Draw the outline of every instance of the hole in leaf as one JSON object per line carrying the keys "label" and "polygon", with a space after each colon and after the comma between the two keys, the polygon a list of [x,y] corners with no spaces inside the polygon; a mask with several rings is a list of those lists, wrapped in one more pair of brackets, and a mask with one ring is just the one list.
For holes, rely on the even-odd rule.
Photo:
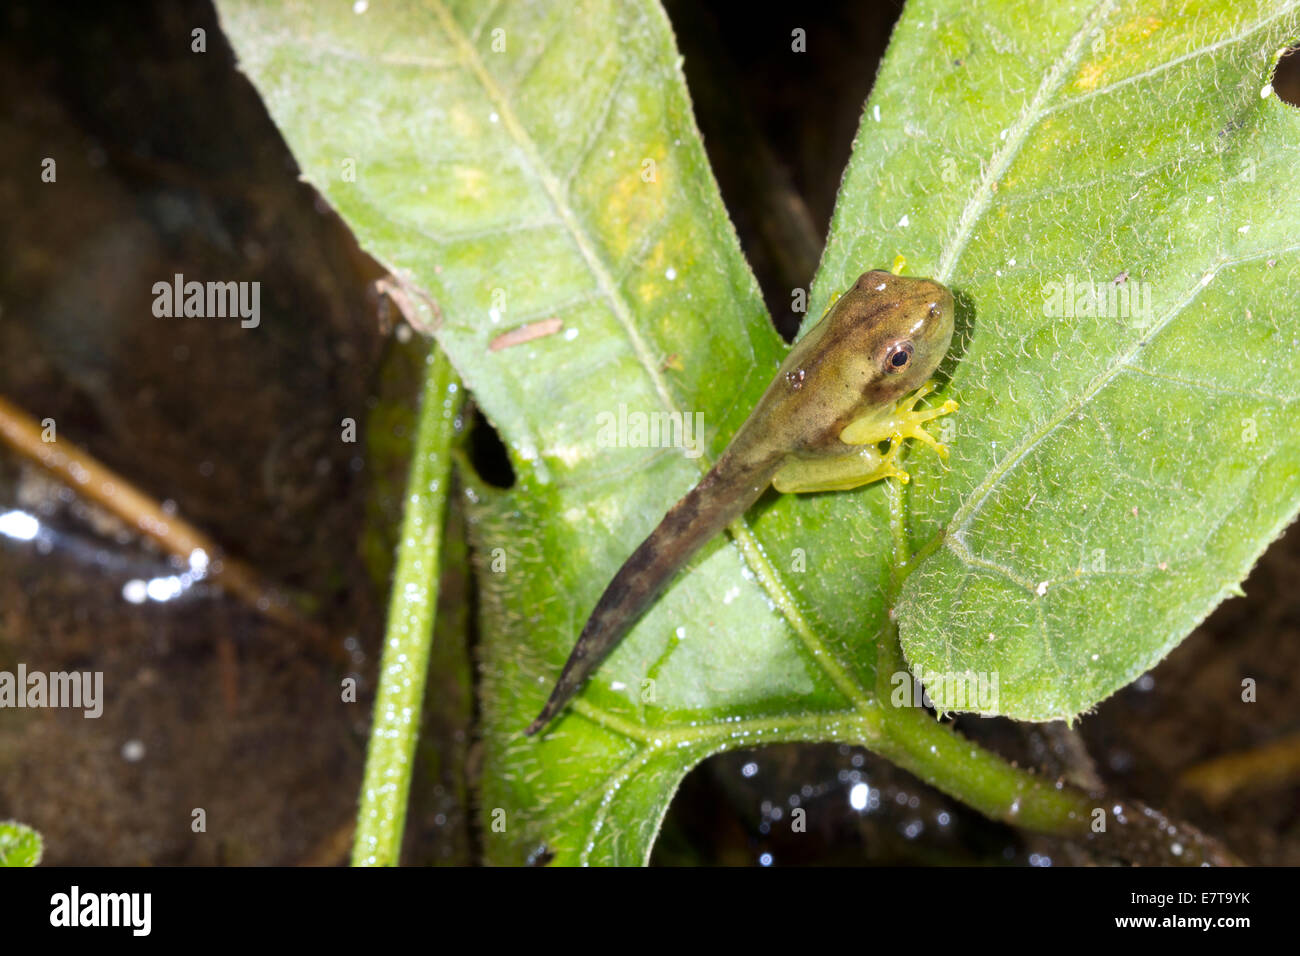
{"label": "hole in leaf", "polygon": [[486,483],[496,488],[509,489],[515,485],[516,477],[503,442],[494,428],[477,407],[473,410],[473,419],[469,435],[468,448],[470,460],[478,476]]}
{"label": "hole in leaf", "polygon": [[1278,61],[1272,79],[1272,87],[1278,98],[1294,107],[1300,107],[1300,44],[1289,48]]}

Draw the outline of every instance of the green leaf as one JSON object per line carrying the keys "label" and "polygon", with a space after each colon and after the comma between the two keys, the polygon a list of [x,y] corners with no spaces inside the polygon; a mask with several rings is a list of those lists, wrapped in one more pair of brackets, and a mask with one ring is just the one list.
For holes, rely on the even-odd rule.
{"label": "green leaf", "polygon": [[[1203,3],[1189,16],[1181,4],[1055,4],[1020,17],[932,2],[908,6],[910,24],[940,23],[890,47],[847,174],[818,285],[822,296],[869,263],[906,255],[910,269],[949,282],[966,305],[964,337],[947,392],[960,400],[950,473],[920,455],[910,499],[912,537],[924,543],[943,533],[943,544],[906,583],[898,611],[903,649],[917,675],[983,674],[998,682],[991,700],[972,702],[960,681],[926,680],[936,706],[1039,720],[1075,717],[1156,664],[1243,579],[1262,550],[1294,517],[1300,497],[1300,353],[1294,291],[1300,283],[1300,113],[1277,99],[1268,84],[1278,55],[1297,31],[1296,3]],[[1097,315],[1070,314],[1063,300],[1087,295],[1089,280],[1107,297]]]}
{"label": "green leaf", "polygon": [[[1228,356],[1240,393],[1283,393],[1276,381],[1293,360],[1284,310],[1295,199],[1281,188],[1296,117],[1258,92],[1295,17],[1271,9],[1205,15],[1190,30],[1169,14],[1109,4],[983,5],[977,18],[953,3],[909,4],[872,94],[809,311],[869,268],[905,257],[911,274],[940,274],[960,293],[960,339],[944,391],[962,401],[950,472],[916,454],[907,521],[890,524],[898,486],[884,483],[842,495],[768,498],[696,559],[541,740],[522,737],[613,571],[725,445],[771,377],[785,350],[772,330],[713,183],[690,110],[668,22],[652,2],[422,4],[353,14],[346,8],[236,1],[221,14],[244,68],[254,78],[306,177],[343,213],[367,249],[437,299],[443,318],[435,335],[508,447],[518,483],[508,492],[472,485],[471,535],[481,583],[484,725],[483,831],[489,859],[498,862],[644,863],[673,791],[703,756],[728,748],[782,740],[849,740],[873,747],[992,814],[1043,828],[1080,815],[1080,804],[994,765],[915,708],[892,712],[876,699],[897,669],[889,612],[910,550],[932,544],[919,569],[903,582],[902,634],[916,664],[985,664],[991,647],[1021,649],[994,661],[1001,673],[1001,710],[1045,697],[1044,713],[1077,712],[1142,668],[1101,669],[1076,649],[1123,635],[1151,662],[1183,632],[1250,560],[1219,568],[1216,588],[1188,613],[1189,592],[1151,584],[1182,579],[1199,569],[1180,564],[1168,578],[1093,575],[1097,584],[1132,592],[1112,605],[1055,605],[1057,683],[1044,684],[1024,656],[1044,646],[1043,604],[1010,597],[992,561],[1032,577],[1038,566],[1074,560],[1061,544],[1112,548],[1113,568],[1129,572],[1170,542],[1197,504],[1226,509],[1220,530],[1253,556],[1296,506],[1281,404],[1261,413],[1250,476],[1233,467],[1242,445],[1208,444],[1239,393],[1191,389],[1115,363],[1151,361],[1160,336],[1187,323],[1202,336],[1166,352],[1185,364],[1155,371],[1200,382]],[[1178,314],[1145,331],[1114,321],[1044,321],[1042,286],[1069,273],[1152,281],[1159,315],[1215,276]],[[607,445],[599,427],[624,413],[683,412],[701,422],[703,453]],[[1151,607],[1183,631],[1129,632]],[[1246,202],[1284,213],[1237,232]],[[1230,181],[1226,162],[1256,157],[1253,182]],[[1016,630],[983,617],[1019,608]],[[1119,520],[1140,491],[1139,517]]]}
{"label": "green leaf", "polygon": [[43,854],[43,841],[39,833],[30,827],[15,821],[0,821],[0,867],[33,867],[38,865]]}
{"label": "green leaf", "polygon": [[[652,674],[659,688],[658,724],[683,738],[626,737],[589,721],[565,718],[541,744],[521,737],[606,577],[673,500],[698,479],[778,365],[783,351],[721,205],[693,122],[666,19],[654,4],[634,3],[581,8],[502,5],[479,23],[483,5],[415,7],[406,19],[254,4],[222,5],[225,27],[309,179],[326,193],[370,251],[394,268],[408,270],[437,300],[445,317],[437,338],[510,449],[520,483],[506,496],[482,490],[475,539],[484,577],[486,770],[485,818],[494,860],[520,859],[544,844],[577,860],[642,861],[677,781],[692,764],[733,734],[733,718],[810,705],[836,712],[848,701],[811,651],[769,607],[774,598],[735,551],[718,542],[704,559],[699,583],[671,594],[612,660],[588,696],[587,712],[639,722],[641,680]],[[598,415],[624,405],[640,413],[683,408],[703,416],[705,455],[596,446]],[[511,348],[491,349],[502,332],[559,317],[565,330]],[[627,800],[617,819],[644,821],[626,836],[605,817]],[[750,536],[751,560],[769,580],[776,576]],[[588,832],[599,835],[599,849],[587,851]],[[356,165],[356,182],[343,178],[349,160]],[[799,618],[789,596],[774,599]],[[608,785],[632,777],[607,799]]]}

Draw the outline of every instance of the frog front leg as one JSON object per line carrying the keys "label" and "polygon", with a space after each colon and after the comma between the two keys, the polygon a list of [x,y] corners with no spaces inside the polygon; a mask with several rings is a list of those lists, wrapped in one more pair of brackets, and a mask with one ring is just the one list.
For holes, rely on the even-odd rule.
{"label": "frog front leg", "polygon": [[894,452],[905,438],[915,438],[929,444],[943,460],[948,457],[948,449],[923,428],[924,423],[957,410],[958,405],[952,398],[935,408],[916,411],[915,406],[922,398],[935,390],[933,382],[928,382],[909,396],[903,398],[891,408],[874,410],[852,421],[840,433],[839,439],[847,445],[873,445],[890,440]]}
{"label": "frog front leg", "polygon": [[[920,399],[934,390],[933,384],[928,383],[890,408],[870,412],[854,420],[840,432],[840,440],[848,445],[860,446],[854,452],[834,457],[791,457],[777,472],[771,484],[781,493],[806,493],[847,490],[891,476],[906,484],[910,479],[908,473],[897,466],[896,460],[905,438],[916,438],[933,447],[942,458],[947,458],[948,450],[923,428],[924,423],[956,410],[958,406],[953,399],[936,408],[916,412],[915,407]],[[878,448],[882,442],[890,443],[884,452]]]}

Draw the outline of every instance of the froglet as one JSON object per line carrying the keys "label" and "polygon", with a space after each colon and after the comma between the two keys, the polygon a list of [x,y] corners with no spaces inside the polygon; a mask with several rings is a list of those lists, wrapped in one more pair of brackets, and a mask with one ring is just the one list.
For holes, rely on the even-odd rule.
{"label": "froglet", "polygon": [[791,348],[770,385],[709,472],[673,507],[619,569],[596,604],[546,704],[525,733],[534,735],[558,713],[676,574],[700,548],[753,505],[770,484],[781,494],[845,490],[889,477],[909,481],[896,459],[905,438],[919,438],[946,459],[948,450],[922,428],[924,423],[958,408],[954,400],[919,412],[914,406],[935,387],[928,381],[948,350],[954,329],[954,301],[949,289],[935,281],[872,271],[863,274]]}

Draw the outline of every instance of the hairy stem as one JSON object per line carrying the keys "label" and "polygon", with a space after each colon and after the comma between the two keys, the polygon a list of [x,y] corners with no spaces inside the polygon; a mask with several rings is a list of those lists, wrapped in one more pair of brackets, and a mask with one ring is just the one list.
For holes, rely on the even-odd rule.
{"label": "hairy stem", "polygon": [[422,400],[379,673],[380,677],[361,793],[352,862],[354,866],[396,865],[399,861],[436,612],[443,524],[450,473],[450,448],[461,390],[448,359],[433,346]]}

